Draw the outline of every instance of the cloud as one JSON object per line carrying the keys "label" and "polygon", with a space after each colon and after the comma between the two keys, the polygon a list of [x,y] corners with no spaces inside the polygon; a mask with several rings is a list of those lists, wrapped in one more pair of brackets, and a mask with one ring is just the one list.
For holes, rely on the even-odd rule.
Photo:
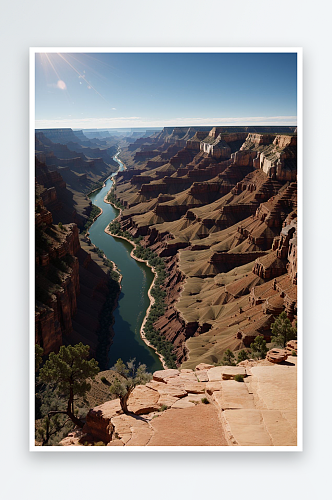
{"label": "cloud", "polygon": [[193,126],[218,126],[229,125],[248,126],[253,125],[270,126],[275,125],[296,126],[297,120],[297,116],[276,116],[272,117],[235,117],[213,118],[202,118],[198,117],[190,118],[179,117],[165,120],[161,119],[152,119],[141,117],[83,118],[56,120],[36,120],[36,128],[60,128],[64,127],[77,128],[99,128],[138,127]]}

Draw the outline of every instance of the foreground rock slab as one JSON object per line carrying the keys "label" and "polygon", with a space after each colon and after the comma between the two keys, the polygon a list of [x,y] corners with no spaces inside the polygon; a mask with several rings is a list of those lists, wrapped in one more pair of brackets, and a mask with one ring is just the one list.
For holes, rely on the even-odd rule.
{"label": "foreground rock slab", "polygon": [[[296,446],[297,442],[297,381],[296,358],[290,358],[294,361],[286,365],[276,364],[267,366],[258,364],[251,368],[252,375],[246,384],[240,383],[238,384],[248,389],[248,396],[253,398],[253,407],[247,398],[249,405],[244,407],[240,399],[234,401],[242,404],[242,409],[239,404],[237,409],[225,409],[221,414],[226,432],[226,437],[229,444],[239,446]],[[234,400],[235,394],[230,392],[226,398],[226,385],[232,381],[225,381],[220,396],[221,405],[229,398],[229,401]]]}
{"label": "foreground rock slab", "polygon": [[164,412],[150,422],[154,432],[153,436],[147,446],[226,446],[227,444],[224,434],[223,428],[218,417],[218,411],[212,404],[208,405],[201,404],[197,405],[193,404],[191,408],[177,409],[172,408]]}
{"label": "foreground rock slab", "polygon": [[143,385],[140,385],[135,387],[128,400],[128,407],[129,411],[137,415],[146,414],[151,412],[156,411],[160,408],[158,401],[160,396],[158,392]]}
{"label": "foreground rock slab", "polygon": [[93,435],[95,441],[102,441],[107,443],[111,440],[114,427],[112,423],[111,419],[122,412],[119,398],[105,403],[90,410],[87,415],[86,419],[86,423],[83,429],[85,433]]}
{"label": "foreground rock slab", "polygon": [[153,376],[153,380],[163,382],[168,378],[177,376],[180,373],[179,370],[175,369],[168,369],[166,370],[161,370],[154,372]]}
{"label": "foreground rock slab", "polygon": [[[292,356],[284,364],[272,363],[266,360],[251,362],[245,366],[220,366],[207,368],[205,363],[200,370],[164,370],[155,372],[151,381],[146,384],[135,387],[128,400],[129,414],[123,414],[119,400],[109,401],[89,411],[83,430],[71,433],[60,444],[66,446],[94,445],[101,441],[109,446],[243,446],[295,446],[297,441],[297,386],[296,357]],[[238,380],[233,378],[238,374],[244,378]]]}

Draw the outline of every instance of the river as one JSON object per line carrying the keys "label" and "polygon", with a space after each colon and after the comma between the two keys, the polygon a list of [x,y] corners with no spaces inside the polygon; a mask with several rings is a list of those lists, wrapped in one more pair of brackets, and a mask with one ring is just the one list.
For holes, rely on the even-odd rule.
{"label": "river", "polygon": [[[135,357],[137,362],[146,364],[148,371],[152,372],[164,368],[154,350],[148,347],[140,336],[140,328],[149,304],[148,291],[153,280],[153,274],[150,268],[143,263],[138,262],[130,257],[130,253],[133,248],[131,244],[121,239],[114,238],[103,231],[107,226],[120,212],[111,205],[104,202],[105,197],[112,186],[115,173],[106,181],[104,188],[94,192],[89,196],[93,204],[102,208],[103,212],[92,225],[89,230],[91,242],[104,251],[106,256],[116,264],[123,278],[121,284],[122,289],[119,298],[118,306],[113,313],[115,321],[113,326],[114,334],[113,341],[109,353],[109,368],[120,358],[125,361]],[[113,158],[119,165],[119,171],[124,170],[124,164],[118,159],[119,151]]]}

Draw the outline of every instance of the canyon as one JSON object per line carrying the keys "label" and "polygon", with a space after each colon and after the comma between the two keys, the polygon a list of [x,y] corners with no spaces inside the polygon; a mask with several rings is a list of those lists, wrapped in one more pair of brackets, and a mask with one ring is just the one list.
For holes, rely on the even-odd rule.
{"label": "canyon", "polygon": [[156,330],[173,344],[178,366],[190,369],[201,362],[212,363],[220,362],[226,349],[237,350],[248,347],[257,335],[262,335],[268,343],[271,339],[270,326],[280,312],[285,311],[291,322],[295,323],[297,316],[297,142],[296,129],[288,127],[226,127],[198,128],[183,127],[174,129],[166,128],[148,138],[140,138],[121,152],[121,158],[131,167],[118,175],[113,194],[123,208],[117,220],[122,230],[141,240],[140,245],[151,250],[164,259],[168,275],[163,288],[166,293],[165,312],[154,324]]}
{"label": "canyon", "polygon": [[[90,346],[92,356],[101,361],[103,371],[110,367],[118,352],[125,354],[125,345],[119,351],[120,335],[113,337],[117,320],[132,338],[132,352],[154,372],[152,386],[138,386],[131,397],[131,412],[137,415],[148,414],[144,422],[122,414],[117,400],[105,401],[87,413],[85,430],[72,433],[61,445],[82,445],[86,441],[102,441],[110,446],[207,445],[279,446],[296,445],[296,359],[286,362],[294,349],[289,347],[287,354],[269,351],[269,357],[262,362],[251,361],[242,366],[245,384],[223,379],[223,371],[232,372],[232,367],[221,367],[225,352],[229,349],[235,353],[248,348],[258,335],[271,344],[271,325],[283,310],[294,327],[297,321],[297,136],[295,127],[167,127],[159,130],[119,137],[68,129],[36,130],[36,343],[42,346],[45,354],[58,351],[60,346],[82,341]],[[130,304],[110,325],[109,338],[99,337],[100,319],[109,292],[110,275],[107,259],[126,265],[119,257],[123,250],[109,250],[107,240],[113,237],[116,246],[124,235],[129,242],[124,250],[130,252],[130,243],[162,260],[166,275],[160,287],[164,302],[153,322],[153,329],[166,345],[170,346],[176,369],[170,380],[163,380],[171,370],[156,371],[156,357],[137,345],[134,340],[146,310],[146,302],[133,328],[129,329],[124,319],[130,316]],[[95,236],[107,219],[105,213],[91,228],[91,235],[83,230],[93,207],[87,193],[100,188],[102,180],[115,173],[114,180],[100,191],[103,195],[109,190],[115,224],[103,236]],[[203,422],[208,432],[203,440],[189,443],[182,418],[195,428],[197,421]],[[134,304],[135,284],[126,289],[126,280],[137,279],[134,270],[125,275],[124,293]],[[119,170],[115,155],[117,149],[126,168]],[[252,440],[242,425],[245,420],[252,426]],[[172,425],[184,431],[170,439]],[[278,377],[282,382],[282,397],[278,398]],[[101,253],[93,252],[98,237]],[[162,415],[156,414],[164,405],[168,408]],[[211,404],[201,404],[203,395]],[[178,382],[174,392],[173,375]],[[218,367],[217,379],[212,377]]]}

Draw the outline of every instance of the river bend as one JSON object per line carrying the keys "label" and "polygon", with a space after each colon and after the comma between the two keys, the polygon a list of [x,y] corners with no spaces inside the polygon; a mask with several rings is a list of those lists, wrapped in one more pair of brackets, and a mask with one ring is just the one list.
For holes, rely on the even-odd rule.
{"label": "river bend", "polygon": [[[114,334],[113,342],[110,348],[109,357],[109,364],[111,368],[119,357],[124,361],[134,358],[139,362],[147,365],[147,369],[151,372],[162,369],[161,363],[154,350],[148,347],[140,336],[140,329],[147,309],[149,305],[148,291],[153,280],[153,274],[150,268],[144,263],[140,263],[130,257],[130,253],[133,248],[131,244],[121,239],[112,237],[103,231],[107,226],[120,212],[111,205],[104,202],[105,197],[113,184],[114,173],[106,182],[104,188],[94,192],[89,196],[93,204],[103,209],[103,213],[95,220],[89,230],[90,238],[93,244],[100,248],[110,260],[114,261],[122,276],[121,289],[118,306],[113,313],[115,321],[113,326]],[[113,158],[119,165],[119,171],[124,170],[124,164],[118,159],[119,151]]]}

